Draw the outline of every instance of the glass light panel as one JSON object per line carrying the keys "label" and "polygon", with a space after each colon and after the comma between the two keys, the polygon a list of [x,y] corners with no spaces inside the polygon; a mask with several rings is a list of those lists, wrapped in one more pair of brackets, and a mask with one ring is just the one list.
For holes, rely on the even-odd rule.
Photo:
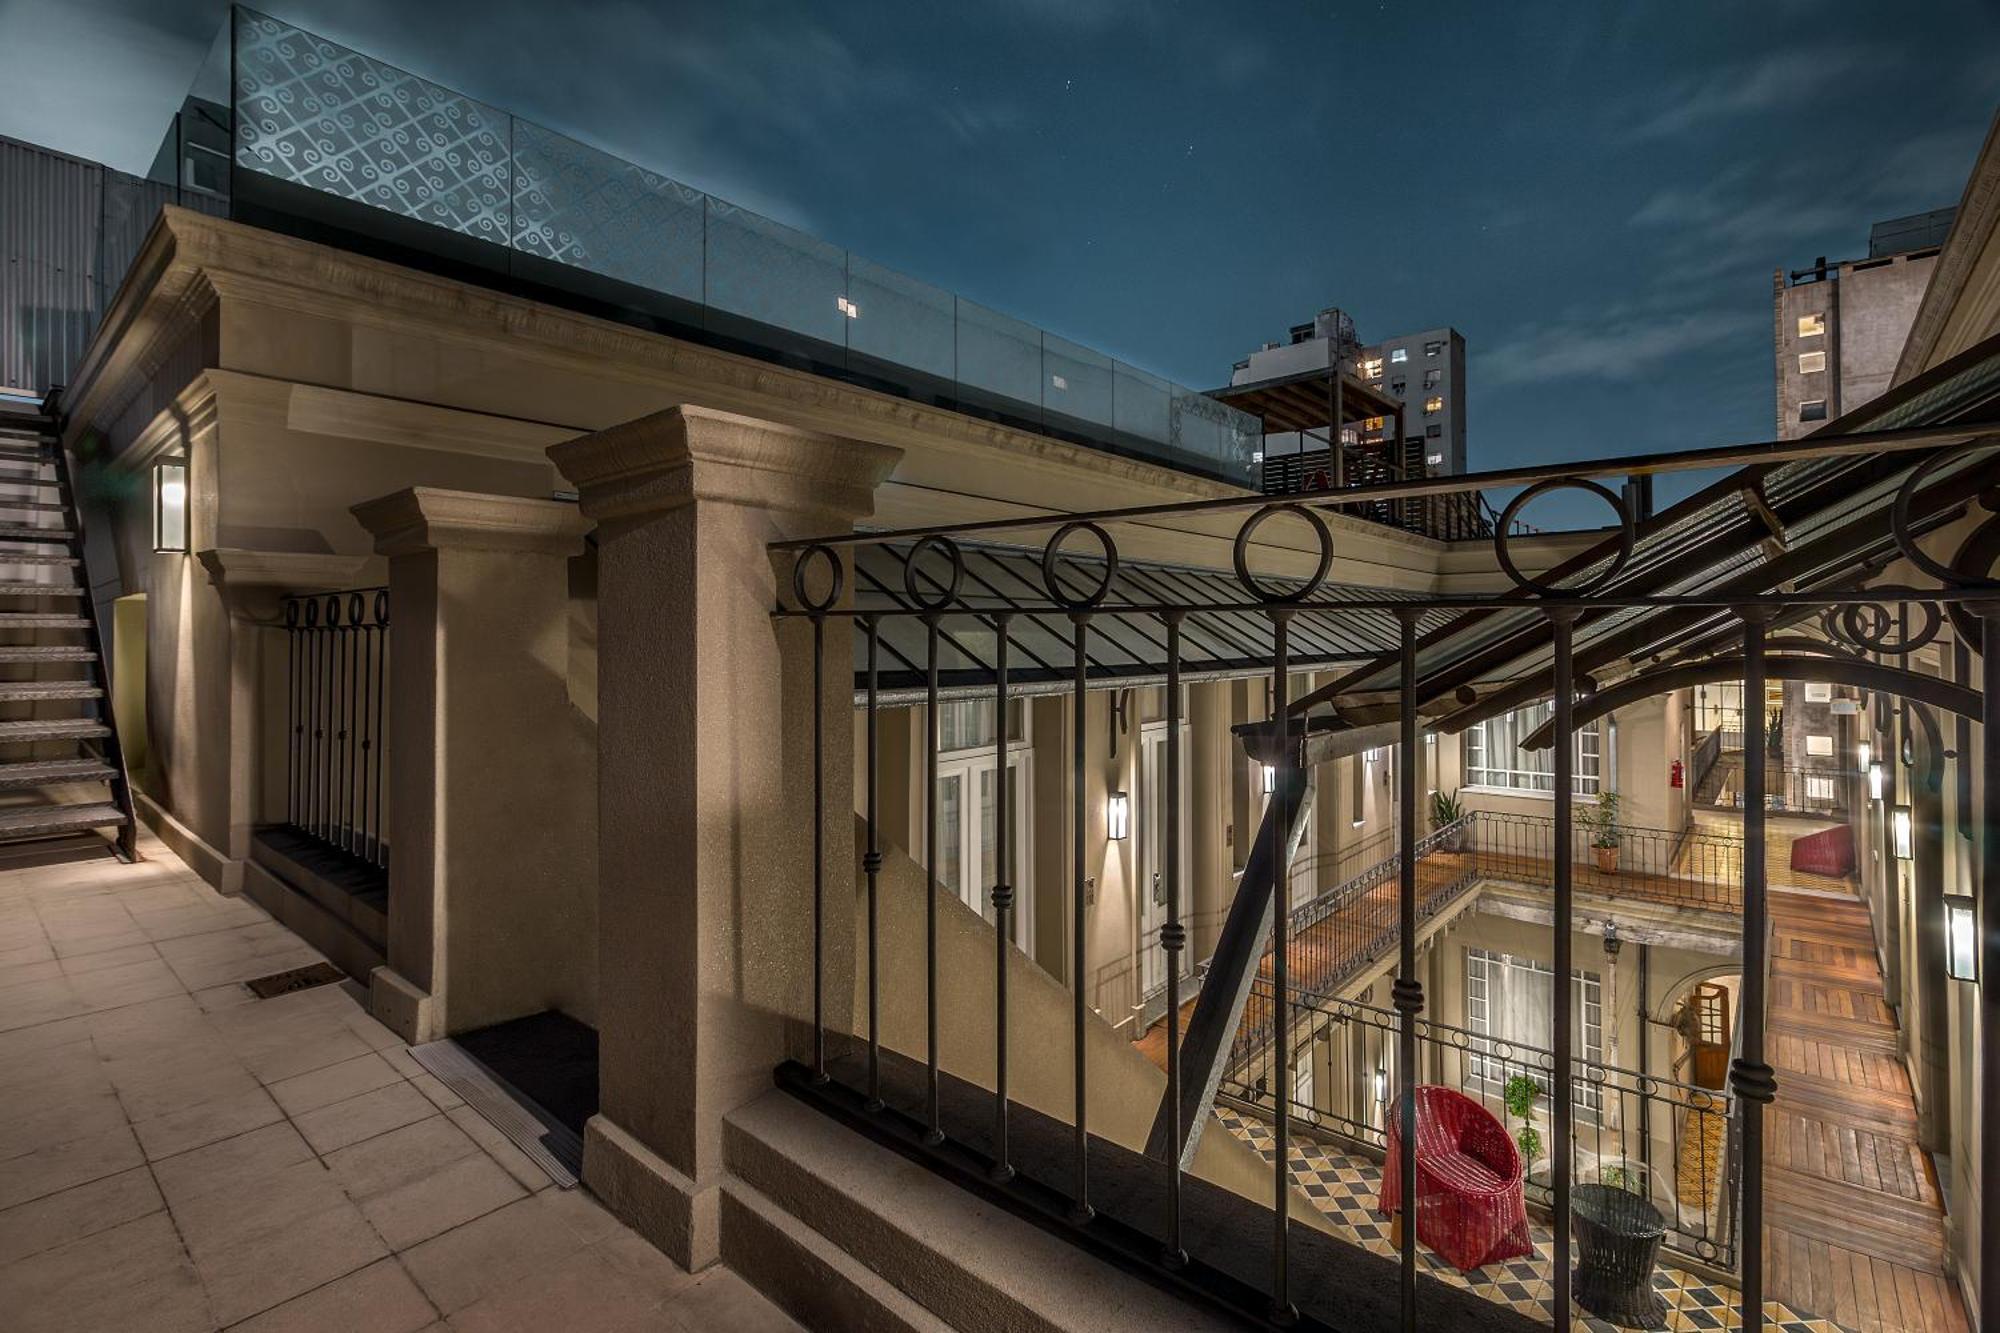
{"label": "glass light panel", "polygon": [[189,544],[187,504],[187,466],[183,460],[156,463],[153,470],[154,502],[154,551],[159,552],[186,552]]}

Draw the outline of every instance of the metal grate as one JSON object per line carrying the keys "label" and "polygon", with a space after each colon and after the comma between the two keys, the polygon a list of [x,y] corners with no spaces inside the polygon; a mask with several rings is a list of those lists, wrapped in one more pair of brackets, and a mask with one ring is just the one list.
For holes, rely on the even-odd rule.
{"label": "metal grate", "polygon": [[283,971],[247,981],[248,988],[260,998],[270,998],[344,980],[347,974],[329,963],[321,962],[315,964]]}

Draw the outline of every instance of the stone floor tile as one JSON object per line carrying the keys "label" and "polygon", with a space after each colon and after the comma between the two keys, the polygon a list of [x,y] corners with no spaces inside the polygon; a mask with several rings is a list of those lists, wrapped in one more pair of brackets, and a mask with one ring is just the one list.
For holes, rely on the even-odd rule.
{"label": "stone floor tile", "polygon": [[73,1017],[0,1032],[0,1062],[8,1062],[25,1055],[58,1046],[91,1041],[90,1016],[78,1015]]}
{"label": "stone floor tile", "polygon": [[217,1326],[202,1286],[166,1213],[157,1212],[0,1268],[0,1310],[6,1311],[10,1327],[42,1333],[104,1333],[108,1330],[144,1330],[148,1333],[205,1333]]}
{"label": "stone floor tile", "polygon": [[697,1279],[636,1233],[620,1227],[593,1247],[596,1253],[621,1274],[639,1284],[658,1299],[667,1301],[693,1284]]}
{"label": "stone floor tile", "polygon": [[66,975],[63,962],[54,957],[52,950],[47,958],[13,963],[0,963],[0,1004],[9,1003],[9,994],[13,988],[29,983],[45,981]]}
{"label": "stone floor tile", "polygon": [[[522,1278],[452,1315],[450,1323],[460,1333],[521,1333],[552,1328],[590,1329],[593,1333],[621,1333],[625,1330],[675,1328],[660,1312],[659,1303],[643,1286],[622,1274],[594,1251],[586,1249],[523,1274]],[[731,1326],[717,1323],[703,1331],[712,1333]]]}
{"label": "stone floor tile", "polygon": [[526,1155],[503,1133],[468,1105],[461,1104],[445,1112],[453,1121],[479,1144],[481,1148],[526,1190],[533,1192],[553,1187],[553,1182],[547,1171]]}
{"label": "stone floor tile", "polygon": [[90,1007],[76,994],[70,978],[56,975],[9,988],[4,1005],[0,1005],[0,1031],[29,1027],[85,1013]]}
{"label": "stone floor tile", "polygon": [[666,1301],[662,1309],[689,1333],[706,1333],[726,1329],[733,1333],[796,1333],[797,1325],[782,1311],[748,1285],[738,1274],[718,1265],[703,1272],[682,1291]]}
{"label": "stone floor tile", "polygon": [[272,1094],[289,1115],[297,1115],[401,1081],[401,1077],[391,1065],[377,1054],[370,1053],[303,1074],[276,1081],[269,1086]]}
{"label": "stone floor tile", "polygon": [[129,1127],[122,1125],[113,1130],[69,1139],[0,1162],[0,1208],[11,1207],[142,1165],[144,1157]]}
{"label": "stone floor tile", "polygon": [[[436,1107],[415,1088],[403,1081],[296,1116],[293,1122],[315,1150],[324,1156],[434,1117],[442,1119]],[[466,1139],[467,1151],[477,1151],[476,1146]],[[453,1133],[465,1137],[453,1127]]]}
{"label": "stone floor tile", "polygon": [[0,1159],[10,1158],[78,1139],[113,1133],[128,1123],[125,1108],[109,1085],[58,1092],[49,1089],[30,1097],[7,1097],[8,1106],[0,1109]]}
{"label": "stone floor tile", "polygon": [[434,1324],[438,1313],[395,1259],[380,1260],[234,1326],[230,1333],[327,1333],[331,1330],[365,1330],[369,1333],[413,1333]]}
{"label": "stone floor tile", "polygon": [[213,1191],[244,1186],[302,1162],[315,1160],[311,1149],[288,1121],[281,1122],[153,1163],[153,1171],[170,1206],[183,1206]]}
{"label": "stone floor tile", "polygon": [[342,1200],[334,1206],[245,1233],[238,1241],[219,1249],[197,1248],[190,1238],[190,1252],[218,1321],[227,1324],[264,1312],[384,1258],[388,1252],[377,1234],[352,1205]]}
{"label": "stone floor tile", "polygon": [[117,968],[144,961],[162,961],[158,952],[151,943],[142,943],[103,951],[71,956],[60,960],[58,964],[64,974],[74,976],[111,968]]}
{"label": "stone floor tile", "polygon": [[260,1087],[256,1079],[223,1051],[200,1042],[189,1042],[147,1058],[107,1062],[106,1069],[129,1116],[137,1123],[224,1099],[247,1095]]}
{"label": "stone floor tile", "polygon": [[149,1160],[171,1157],[278,1122],[285,1116],[265,1090],[255,1086],[229,1095],[133,1123],[133,1128]]}
{"label": "stone floor tile", "polygon": [[92,1010],[108,1009],[182,993],[185,989],[177,975],[160,958],[152,957],[117,966],[70,973],[70,980],[75,993]]}
{"label": "stone floor tile", "polygon": [[[427,1103],[412,1089],[408,1090],[428,1112],[428,1117],[353,1144],[328,1155],[327,1164],[351,1197],[362,1200],[421,1179],[461,1159],[480,1154],[477,1144],[444,1116],[430,1109]],[[341,1103],[327,1111],[354,1103]]]}
{"label": "stone floor tile", "polygon": [[211,1021],[219,1037],[264,1083],[274,1083],[370,1054],[373,1048],[347,1027],[337,1014],[283,1012],[272,1013],[267,1009],[274,1001],[261,1001],[252,1005],[233,1007],[214,1014]]}
{"label": "stone floor tile", "polygon": [[65,960],[95,955],[99,953],[120,950],[148,942],[147,937],[135,929],[128,928],[110,932],[69,937],[51,936],[51,946],[58,957]]}
{"label": "stone floor tile", "polygon": [[586,1244],[595,1244],[625,1229],[615,1216],[583,1187],[545,1191],[546,1205],[552,1215],[558,1218]]}
{"label": "stone floor tile", "polygon": [[268,1238],[318,1214],[349,1208],[349,1201],[325,1166],[314,1158],[271,1171],[244,1175],[219,1187],[187,1195],[162,1183],[162,1189],[183,1239],[197,1261],[262,1236]]}
{"label": "stone floor tile", "polygon": [[432,1173],[360,1201],[361,1210],[393,1249],[402,1250],[481,1216],[523,1196],[523,1188],[482,1153],[460,1159]]}
{"label": "stone floor tile", "polygon": [[57,959],[54,950],[44,936],[31,940],[25,940],[0,947],[0,967],[14,968]]}
{"label": "stone floor tile", "polygon": [[[420,1073],[408,1079],[410,1083],[438,1109],[447,1112],[464,1105],[463,1099],[448,1086],[431,1074]],[[390,1052],[382,1052],[386,1057]]]}
{"label": "stone floor tile", "polygon": [[585,1242],[547,1205],[563,1192],[552,1191],[523,1198],[401,1252],[402,1261],[438,1309],[449,1315],[585,1247]]}
{"label": "stone floor tile", "polygon": [[56,1247],[162,1209],[165,1205],[149,1170],[135,1168],[0,1211],[0,1266]]}

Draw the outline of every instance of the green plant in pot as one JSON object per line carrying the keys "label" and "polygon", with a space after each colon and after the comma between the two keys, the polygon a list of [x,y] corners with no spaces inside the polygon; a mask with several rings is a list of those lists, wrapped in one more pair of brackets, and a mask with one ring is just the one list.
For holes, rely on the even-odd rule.
{"label": "green plant in pot", "polygon": [[1598,869],[1609,874],[1619,869],[1620,838],[1617,824],[1621,798],[1617,791],[1606,788],[1600,792],[1594,807],[1586,808],[1581,821],[1591,834],[1591,846]]}
{"label": "green plant in pot", "polygon": [[1524,1178],[1529,1174],[1542,1152],[1542,1137],[1532,1118],[1535,1105],[1541,1090],[1534,1079],[1526,1075],[1516,1075],[1508,1079],[1504,1087],[1504,1098],[1507,1112],[1523,1122],[1515,1134],[1515,1140],[1520,1153]]}
{"label": "green plant in pot", "polygon": [[1456,793],[1448,795],[1439,791],[1433,791],[1430,795],[1432,826],[1433,832],[1449,828],[1453,830],[1441,839],[1440,845],[1443,850],[1455,853],[1464,851],[1467,845],[1469,830],[1460,824],[1466,812]]}

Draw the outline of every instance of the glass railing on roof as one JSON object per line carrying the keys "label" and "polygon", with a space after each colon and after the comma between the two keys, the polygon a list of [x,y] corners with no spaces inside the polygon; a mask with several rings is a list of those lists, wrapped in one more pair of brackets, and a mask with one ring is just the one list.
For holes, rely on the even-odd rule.
{"label": "glass railing on roof", "polygon": [[[337,229],[369,226],[354,204],[403,220],[392,240],[420,249],[436,243],[450,259],[589,300],[595,308],[638,314],[658,327],[902,396],[1069,439],[1247,487],[1254,485],[1262,427],[1256,418],[1160,378],[264,14],[238,7],[233,13],[234,195],[256,216],[315,212],[313,195],[341,201],[351,209],[330,222]],[[427,242],[408,223],[454,235]]]}

